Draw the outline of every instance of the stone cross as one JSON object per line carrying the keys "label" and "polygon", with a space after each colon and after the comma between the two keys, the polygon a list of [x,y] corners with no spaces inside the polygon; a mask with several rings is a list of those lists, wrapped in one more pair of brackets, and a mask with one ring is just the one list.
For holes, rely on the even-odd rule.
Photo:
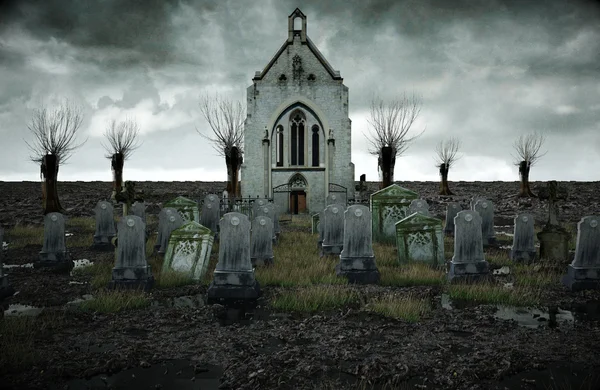
{"label": "stone cross", "polygon": [[559,210],[557,200],[563,200],[567,198],[567,192],[565,188],[559,187],[557,181],[549,181],[546,186],[539,189],[538,195],[540,199],[544,200],[548,200],[548,219],[546,227],[560,226],[558,220]]}
{"label": "stone cross", "polygon": [[121,193],[116,194],[115,199],[119,202],[123,202],[123,216],[129,215],[129,211],[134,201],[143,201],[143,193],[137,193],[135,187],[136,183],[132,181],[125,181],[124,188]]}

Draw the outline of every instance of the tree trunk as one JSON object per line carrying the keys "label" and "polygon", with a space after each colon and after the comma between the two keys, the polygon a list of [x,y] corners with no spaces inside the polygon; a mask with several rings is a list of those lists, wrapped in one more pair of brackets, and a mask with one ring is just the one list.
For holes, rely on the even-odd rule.
{"label": "tree trunk", "polygon": [[239,185],[239,173],[243,159],[240,150],[236,147],[232,147],[229,153],[226,153],[226,160],[228,180],[227,186],[227,190],[229,195],[229,199],[230,205],[235,203],[235,198],[240,196]]}
{"label": "tree trunk", "polygon": [[57,186],[57,178],[59,166],[59,163],[55,155],[46,155],[42,158],[41,169],[41,173],[44,180],[42,183],[42,206],[44,215],[53,212],[63,213],[64,211],[59,201]]}
{"label": "tree trunk", "polygon": [[521,181],[520,184],[520,189],[518,197],[535,197],[530,188],[529,182],[530,164],[526,161],[521,161],[519,165],[519,172]]}
{"label": "tree trunk", "polygon": [[440,167],[440,177],[441,175],[440,191],[439,195],[454,195],[450,190],[448,184],[448,179],[447,181],[448,176],[449,168],[446,164],[441,164]]}
{"label": "tree trunk", "polygon": [[111,198],[114,202],[116,199],[116,194],[120,194],[123,189],[123,176],[124,158],[123,154],[119,153],[114,153],[111,159],[111,165],[113,176],[113,192]]}
{"label": "tree trunk", "polygon": [[395,156],[393,153],[393,148],[388,146],[381,148],[379,162],[379,166],[382,172],[382,180],[381,189],[385,188],[393,183],[394,178],[394,174]]}

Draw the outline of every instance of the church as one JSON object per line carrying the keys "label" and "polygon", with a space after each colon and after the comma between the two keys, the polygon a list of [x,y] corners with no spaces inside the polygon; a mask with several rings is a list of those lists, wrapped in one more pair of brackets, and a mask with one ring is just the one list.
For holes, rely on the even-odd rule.
{"label": "church", "polygon": [[288,38],[262,71],[256,72],[251,86],[247,88],[247,116],[244,129],[244,160],[241,168],[242,194],[243,198],[269,197],[279,205],[281,212],[302,213],[320,213],[325,207],[325,198],[331,194],[339,194],[338,199],[354,199],[354,165],[351,161],[351,121],[348,116],[348,89],[344,84],[339,71],[335,71],[307,35],[307,18],[297,7],[288,18]]}

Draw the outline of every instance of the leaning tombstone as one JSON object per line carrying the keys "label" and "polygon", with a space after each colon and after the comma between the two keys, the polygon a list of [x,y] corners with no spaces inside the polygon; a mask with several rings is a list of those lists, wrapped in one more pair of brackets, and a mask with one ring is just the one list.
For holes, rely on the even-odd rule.
{"label": "leaning tombstone", "polygon": [[194,221],[189,221],[171,232],[164,260],[162,272],[174,271],[188,274],[191,279],[197,281],[202,279],[208,268],[212,248],[214,240],[214,236],[211,230]]}
{"label": "leaning tombstone", "polygon": [[[4,274],[3,265],[3,260],[4,262],[3,255],[4,250],[0,247],[0,300],[6,297],[11,296],[14,292],[14,290],[9,284],[7,275]],[[3,230],[0,226],[0,245],[2,245],[3,241]]]}
{"label": "leaning tombstone", "polygon": [[340,204],[333,204],[326,207],[322,214],[322,219],[320,227],[322,231],[323,238],[321,248],[321,256],[340,255],[343,249],[344,237],[344,206]]}
{"label": "leaning tombstone", "polygon": [[109,289],[127,288],[140,289],[146,291],[150,290],[154,282],[153,276],[151,272],[151,268],[146,259],[145,248],[145,226],[140,217],[129,215],[123,217],[118,225],[118,244],[116,252],[116,264],[112,271],[112,279],[108,285]]}
{"label": "leaning tombstone", "polygon": [[33,264],[35,268],[52,268],[58,271],[70,271],[74,265],[66,248],[65,237],[65,218],[61,213],[53,212],[46,215],[44,221],[44,238],[42,251],[39,254],[39,260]]}
{"label": "leaning tombstone", "polygon": [[195,221],[200,223],[198,204],[194,201],[190,199],[180,196],[164,204],[165,209],[168,207],[176,209],[181,216],[184,221]]}
{"label": "leaning tombstone", "polygon": [[572,291],[591,290],[600,290],[600,216],[586,216],[579,221],[578,225],[578,229],[574,261],[567,267],[567,274],[562,277],[562,283]]}
{"label": "leaning tombstone", "polygon": [[236,301],[255,301],[260,295],[260,284],[256,281],[250,257],[250,222],[247,216],[240,213],[232,212],[224,215],[220,222],[220,234],[219,259],[214,272],[213,280],[207,291],[207,303],[232,303]]}
{"label": "leaning tombstone", "polygon": [[95,217],[95,231],[93,239],[92,249],[100,251],[110,251],[115,249],[111,241],[116,235],[113,206],[110,202],[104,201],[99,201],[94,209]]}
{"label": "leaning tombstone", "polygon": [[167,248],[171,232],[176,229],[183,225],[184,221],[180,214],[175,209],[166,207],[168,208],[163,208],[159,214],[159,219],[158,234],[157,241],[155,245],[155,248],[159,254],[164,254]]}
{"label": "leaning tombstone", "polygon": [[416,212],[396,223],[396,238],[398,262],[401,264],[414,263],[425,263],[435,267],[441,266],[445,263],[444,256],[444,243],[442,231],[442,221],[432,217]]}
{"label": "leaning tombstone", "polygon": [[532,215],[528,214],[520,214],[514,218],[514,231],[513,244],[511,248],[510,257],[513,261],[527,264],[534,261],[537,253],[534,242],[534,219]]}
{"label": "leaning tombstone", "polygon": [[422,199],[416,199],[412,201],[411,202],[408,209],[408,215],[410,215],[416,212],[420,213],[420,214],[428,216],[430,215],[428,202]]}
{"label": "leaning tombstone", "polygon": [[368,207],[361,205],[351,205],[344,213],[343,246],[340,256],[340,261],[336,267],[336,274],[347,278],[349,283],[366,284],[375,284],[379,282],[380,278],[380,274],[376,266],[372,244],[371,215]]}
{"label": "leaning tombstone", "polygon": [[318,229],[320,221],[320,214],[318,213],[316,213],[311,216],[311,233],[314,234],[319,232],[319,229]]}
{"label": "leaning tombstone", "polygon": [[470,210],[464,210],[459,212],[455,218],[454,253],[448,274],[448,280],[451,282],[457,280],[475,280],[488,278],[489,273],[489,265],[484,256],[482,238],[481,221],[481,217],[477,212]]}
{"label": "leaning tombstone", "polygon": [[485,247],[492,246],[497,244],[494,228],[494,212],[493,203],[486,199],[478,199],[474,207],[474,210],[479,213],[482,223],[481,222],[482,234],[482,242]]}
{"label": "leaning tombstone", "polygon": [[200,223],[204,226],[211,230],[216,239],[218,239],[218,228],[220,216],[220,202],[219,198],[215,193],[206,195],[202,204],[202,212],[200,218]]}
{"label": "leaning tombstone", "polygon": [[253,266],[272,265],[274,260],[273,249],[273,223],[270,218],[263,216],[258,216],[252,221],[251,232],[251,261]]}
{"label": "leaning tombstone", "polygon": [[372,216],[372,223],[373,239],[375,242],[394,243],[396,234],[395,228],[395,224],[402,219],[408,216],[408,211],[411,201],[418,198],[418,194],[396,184],[393,184],[370,195],[370,208]]}
{"label": "leaning tombstone", "polygon": [[444,228],[444,234],[447,236],[454,236],[454,218],[456,217],[457,213],[461,211],[461,207],[459,203],[451,202],[453,203],[448,203]]}

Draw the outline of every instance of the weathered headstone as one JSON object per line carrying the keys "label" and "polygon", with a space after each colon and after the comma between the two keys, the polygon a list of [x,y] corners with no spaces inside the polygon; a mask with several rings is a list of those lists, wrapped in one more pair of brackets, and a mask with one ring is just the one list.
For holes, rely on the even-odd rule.
{"label": "weathered headstone", "polygon": [[482,241],[484,246],[491,246],[497,244],[494,228],[494,210],[493,203],[486,199],[478,199],[474,207],[474,210],[479,213],[482,223],[481,222],[482,234]]}
{"label": "weathered headstone", "polygon": [[216,237],[218,234],[218,230],[220,215],[220,204],[219,197],[215,194],[209,194],[205,196],[204,201],[202,205],[202,212],[200,218],[200,223],[204,226],[211,230]]}
{"label": "weathered headstone", "polygon": [[320,226],[323,238],[321,248],[321,256],[340,255],[343,249],[344,237],[344,215],[345,207],[340,204],[333,204],[326,207],[322,214],[322,219]]}
{"label": "weathered headstone", "polygon": [[252,221],[251,232],[251,259],[252,265],[257,266],[269,265],[273,264],[273,223],[270,218],[263,216],[258,216]]}
{"label": "weathered headstone", "polygon": [[414,192],[395,184],[393,184],[370,195],[370,208],[372,216],[372,222],[373,240],[376,242],[395,243],[396,237],[395,223],[408,216],[408,209],[412,200],[419,198],[418,194]]}
{"label": "weathered headstone", "polygon": [[472,197],[470,204],[470,210],[475,210],[475,206],[477,202],[477,201],[482,200],[487,200],[483,197],[478,195],[476,195]]}
{"label": "weathered headstone", "polygon": [[220,233],[219,258],[214,274],[213,281],[207,290],[207,303],[228,303],[232,301],[249,301],[256,300],[260,294],[260,287],[255,278],[250,256],[250,222],[247,216],[240,213],[232,212],[224,215],[220,222]]}
{"label": "weathered headstone", "polygon": [[252,204],[251,209],[252,207],[252,217],[255,218],[259,215],[259,209],[264,207],[267,203],[269,203],[267,199],[265,198],[257,198]]}
{"label": "weathered headstone", "polygon": [[336,272],[338,276],[344,276],[348,279],[349,283],[368,284],[374,284],[379,282],[380,278],[380,274],[376,266],[372,244],[371,215],[368,207],[361,205],[351,205],[344,213],[343,246],[340,256],[340,262],[336,267]]}
{"label": "weathered headstone", "polygon": [[[4,274],[3,265],[4,258],[3,249],[0,247],[0,301],[4,298],[13,294],[14,290],[9,284],[7,275]],[[0,226],[0,246],[2,245],[3,241],[3,237],[4,231]],[[0,314],[0,319],[3,312],[3,310]]]}
{"label": "weathered headstone", "polygon": [[159,219],[158,234],[157,241],[155,245],[155,248],[159,254],[164,254],[167,248],[171,232],[176,229],[183,225],[184,221],[180,214],[178,213],[176,209],[167,207],[162,209],[159,214]]}
{"label": "weathered headstone", "polygon": [[181,216],[184,221],[195,221],[200,223],[200,219],[198,205],[195,201],[181,196],[178,197],[164,204],[164,208],[172,208],[176,209]]}
{"label": "weathered headstone", "polygon": [[445,263],[444,256],[444,243],[442,231],[442,221],[432,217],[416,212],[396,223],[396,237],[398,260],[400,264],[404,264],[412,262],[426,263],[435,267],[441,266]]}
{"label": "weathered headstone", "polygon": [[476,279],[487,278],[489,274],[489,265],[484,256],[482,239],[481,218],[478,212],[470,210],[463,210],[458,213],[454,221],[455,226],[454,243],[454,254],[451,261],[448,276],[449,281],[464,279]]}
{"label": "weathered headstone", "polygon": [[275,229],[274,222],[275,218],[274,213],[274,205],[265,203],[262,207],[256,207],[253,212],[254,218],[260,217],[264,217],[268,218],[272,226],[271,233],[272,231],[272,243],[277,243],[277,237],[275,234]]}
{"label": "weathered headstone", "polygon": [[578,226],[578,230],[574,260],[568,267],[567,274],[563,276],[562,283],[573,291],[577,291],[591,289],[600,290],[600,216],[586,216],[579,221]]}
{"label": "weathered headstone", "polygon": [[513,261],[520,262],[527,264],[535,261],[537,253],[534,242],[534,219],[532,215],[528,214],[520,214],[514,218],[514,232],[513,243],[510,254],[510,257]]}
{"label": "weathered headstone", "polygon": [[311,233],[314,234],[319,232],[320,217],[320,213],[316,213],[311,216]]}
{"label": "weathered headstone", "polygon": [[154,279],[151,272],[151,268],[146,259],[145,248],[145,226],[140,217],[129,215],[123,217],[118,225],[118,244],[116,252],[116,261],[115,266],[112,271],[112,279],[108,285],[108,289],[125,288],[142,289],[146,291],[150,289],[154,283]]}
{"label": "weathered headstone", "polygon": [[538,192],[539,198],[543,200],[548,199],[548,220],[546,224],[537,235],[540,245],[540,263],[546,268],[559,270],[569,263],[569,248],[568,246],[570,235],[558,222],[558,208],[557,201],[560,199],[566,199],[567,194],[564,188],[559,187],[556,181],[551,181],[545,186],[540,188]]}
{"label": "weathered headstone", "polygon": [[111,242],[116,235],[115,223],[114,220],[114,210],[112,204],[106,201],[99,201],[94,209],[95,217],[95,232],[93,238],[93,242],[92,249],[96,250],[105,251],[115,250]]}
{"label": "weathered headstone", "polygon": [[132,215],[134,215],[140,217],[143,223],[146,224],[146,207],[145,202],[135,202],[132,206]]}
{"label": "weathered headstone", "polygon": [[53,212],[46,214],[44,221],[44,233],[43,246],[42,250],[39,254],[39,260],[33,264],[35,268],[52,268],[58,271],[69,271],[73,268],[74,264],[67,251],[65,239],[65,218],[61,213]]}
{"label": "weathered headstone", "polygon": [[420,213],[423,215],[429,216],[430,214],[429,210],[429,206],[426,200],[420,199],[416,199],[412,201],[411,202],[408,209],[408,215],[410,215],[416,212]]}
{"label": "weathered headstone", "polygon": [[163,264],[163,272],[173,271],[187,273],[194,280],[198,281],[202,279],[208,268],[212,247],[214,240],[214,236],[211,230],[194,221],[188,221],[178,228],[172,231],[170,236],[168,245]]}
{"label": "weathered headstone", "polygon": [[281,230],[279,220],[280,212],[280,208],[278,204],[268,202],[265,206],[271,209],[273,223],[274,229],[274,234],[277,238],[281,234]]}
{"label": "weathered headstone", "polygon": [[457,213],[461,211],[462,209],[459,203],[452,202],[447,204],[446,218],[444,227],[444,231],[443,231],[446,236],[454,236],[454,218],[456,217]]}
{"label": "weathered headstone", "polygon": [[340,204],[344,205],[343,199],[341,195],[336,193],[330,193],[330,194],[326,196],[326,206],[328,206],[332,204]]}

